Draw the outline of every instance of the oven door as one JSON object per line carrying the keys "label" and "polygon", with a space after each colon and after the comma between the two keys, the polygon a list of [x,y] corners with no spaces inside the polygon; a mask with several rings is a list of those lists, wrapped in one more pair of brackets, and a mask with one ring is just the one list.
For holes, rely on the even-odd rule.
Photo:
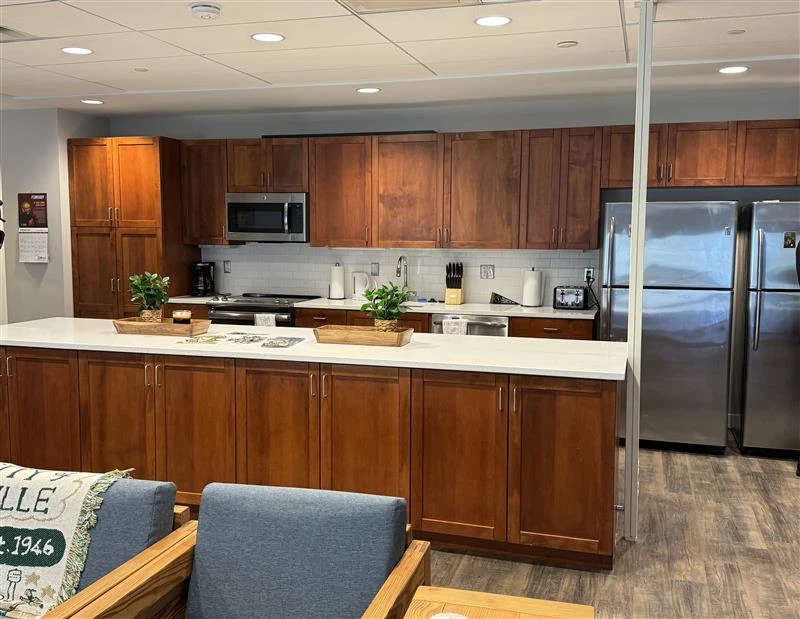
{"label": "oven door", "polygon": [[[209,318],[213,324],[250,325],[255,325],[255,315],[261,313],[273,313],[269,312],[246,309],[236,309],[216,308],[209,308]],[[287,327],[293,326],[292,314],[287,312],[275,313],[276,321],[276,326]]]}
{"label": "oven door", "polygon": [[306,242],[308,238],[308,230],[306,212],[306,195],[301,193],[263,194],[239,193],[226,193],[227,216],[226,239],[237,241],[284,242]]}

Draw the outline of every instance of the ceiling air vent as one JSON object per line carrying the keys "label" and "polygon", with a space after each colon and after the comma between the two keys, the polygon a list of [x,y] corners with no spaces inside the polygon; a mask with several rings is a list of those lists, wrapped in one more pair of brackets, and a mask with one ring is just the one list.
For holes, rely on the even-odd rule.
{"label": "ceiling air vent", "polygon": [[0,43],[31,40],[35,40],[39,37],[18,31],[4,26],[0,26]]}

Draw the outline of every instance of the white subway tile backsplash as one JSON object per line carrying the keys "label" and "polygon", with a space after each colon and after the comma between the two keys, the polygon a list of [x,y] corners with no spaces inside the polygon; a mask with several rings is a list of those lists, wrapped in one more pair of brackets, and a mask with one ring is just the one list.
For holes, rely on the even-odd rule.
{"label": "white subway tile backsplash", "polygon": [[[252,243],[240,246],[202,246],[202,260],[220,263],[215,270],[218,291],[239,294],[246,291],[265,291],[288,294],[312,294],[327,296],[330,268],[337,261],[346,267],[346,295],[352,294],[350,273],[357,270],[370,272],[370,262],[379,262],[381,275],[376,278],[379,283],[400,281],[395,275],[396,264],[401,255],[407,256],[409,287],[417,291],[419,296],[442,298],[444,293],[445,265],[449,262],[463,262],[465,271],[464,282],[466,302],[488,302],[491,292],[497,292],[519,302],[521,296],[523,272],[533,267],[544,272],[546,289],[559,285],[582,285],[584,267],[598,267],[599,252],[574,250],[545,251],[541,250],[427,250],[314,248],[303,244],[267,244]],[[495,279],[480,280],[480,264],[495,264]],[[231,260],[232,273],[223,273],[222,260]]]}

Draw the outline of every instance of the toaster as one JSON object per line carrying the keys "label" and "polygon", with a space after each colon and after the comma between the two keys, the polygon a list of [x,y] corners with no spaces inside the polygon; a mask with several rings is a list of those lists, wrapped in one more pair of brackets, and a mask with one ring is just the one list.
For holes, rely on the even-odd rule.
{"label": "toaster", "polygon": [[588,309],[588,289],[584,287],[557,286],[554,288],[553,301],[553,309]]}

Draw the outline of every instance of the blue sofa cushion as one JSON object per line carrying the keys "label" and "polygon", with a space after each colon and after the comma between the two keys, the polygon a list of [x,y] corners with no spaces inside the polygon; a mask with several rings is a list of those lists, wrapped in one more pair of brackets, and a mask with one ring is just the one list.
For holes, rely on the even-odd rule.
{"label": "blue sofa cushion", "polygon": [[205,488],[201,501],[197,539],[187,612],[187,618],[252,617],[308,618],[321,617],[360,617],[403,554],[407,514],[405,499],[341,492],[228,484],[211,484]]}
{"label": "blue sofa cushion", "polygon": [[121,479],[114,483],[104,495],[102,506],[97,513],[97,524],[91,531],[91,543],[78,589],[80,591],[171,532],[176,492],[176,486],[171,483],[132,479]]}

